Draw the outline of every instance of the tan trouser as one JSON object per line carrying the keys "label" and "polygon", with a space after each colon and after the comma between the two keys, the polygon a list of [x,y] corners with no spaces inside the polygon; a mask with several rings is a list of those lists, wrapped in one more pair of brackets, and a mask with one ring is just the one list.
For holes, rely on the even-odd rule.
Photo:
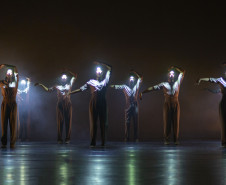
{"label": "tan trouser", "polygon": [[179,134],[179,124],[180,112],[180,108],[179,101],[177,100],[172,100],[172,99],[169,101],[165,101],[164,106],[163,112],[164,128],[164,137],[165,141],[169,141],[169,139],[171,131],[171,126],[173,129],[174,142],[176,142],[178,140]]}
{"label": "tan trouser", "polygon": [[63,124],[65,123],[66,139],[64,140],[70,140],[71,134],[72,117],[72,106],[71,102],[67,102],[61,101],[59,102],[58,102],[56,111],[57,113],[57,120],[58,136],[58,141],[62,141],[63,128]]}

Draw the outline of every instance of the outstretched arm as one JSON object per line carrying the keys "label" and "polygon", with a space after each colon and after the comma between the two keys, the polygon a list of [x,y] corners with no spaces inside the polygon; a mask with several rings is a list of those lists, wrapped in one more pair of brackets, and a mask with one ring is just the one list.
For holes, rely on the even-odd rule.
{"label": "outstretched arm", "polygon": [[73,91],[70,92],[69,95],[71,94],[75,94],[83,91],[79,88],[80,89],[77,89]]}
{"label": "outstretched arm", "polygon": [[[211,81],[210,79],[212,78],[200,78],[196,81],[197,86],[198,84],[199,86],[200,82],[204,81],[208,82],[212,82]],[[217,83],[218,82],[213,82],[212,80],[213,83]]]}
{"label": "outstretched arm", "polygon": [[72,94],[74,94],[79,93],[88,89],[89,87],[87,83],[86,84],[80,87],[80,88],[70,92],[69,95]]}
{"label": "outstretched arm", "polygon": [[143,94],[153,91],[159,90],[163,88],[164,84],[165,83],[160,83],[160,84],[153,86],[150,87],[145,90],[141,93],[140,93],[139,97],[140,95],[140,99],[142,99]]}
{"label": "outstretched arm", "polygon": [[124,89],[125,87],[125,85],[110,85],[111,88],[118,89]]}
{"label": "outstretched arm", "polygon": [[33,85],[38,86],[38,85],[41,86],[45,91],[50,92],[51,92],[57,88],[55,87],[49,88],[44,85],[40,83],[36,83]]}

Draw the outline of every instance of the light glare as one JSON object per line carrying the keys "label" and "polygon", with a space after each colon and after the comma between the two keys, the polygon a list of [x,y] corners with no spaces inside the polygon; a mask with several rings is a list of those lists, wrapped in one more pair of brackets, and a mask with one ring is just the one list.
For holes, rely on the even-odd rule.
{"label": "light glare", "polygon": [[7,75],[10,75],[11,77],[12,73],[12,69],[8,69],[7,71]]}
{"label": "light glare", "polygon": [[101,74],[102,73],[102,69],[99,67],[97,67],[96,72],[96,73]]}
{"label": "light glare", "polygon": [[25,80],[21,80],[21,84],[24,85],[26,85],[26,81]]}
{"label": "light glare", "polygon": [[64,80],[68,79],[67,78],[67,75],[64,74],[64,76],[63,74],[61,78]]}

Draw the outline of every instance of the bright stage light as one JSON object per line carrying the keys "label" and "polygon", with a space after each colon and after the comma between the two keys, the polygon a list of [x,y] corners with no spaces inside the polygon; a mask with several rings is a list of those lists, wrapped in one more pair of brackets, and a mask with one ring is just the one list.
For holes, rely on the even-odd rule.
{"label": "bright stage light", "polygon": [[102,71],[101,67],[97,67],[96,72],[97,74],[101,74],[102,72]]}
{"label": "bright stage light", "polygon": [[169,77],[174,77],[174,71],[170,71],[169,73]]}
{"label": "bright stage light", "polygon": [[135,79],[134,76],[130,76],[130,81],[133,82],[134,82]]}
{"label": "bright stage light", "polygon": [[7,75],[10,75],[11,76],[13,72],[12,69],[8,69],[7,71]]}
{"label": "bright stage light", "polygon": [[26,85],[26,81],[23,79],[22,81],[21,79],[21,84],[24,85]]}
{"label": "bright stage light", "polygon": [[61,80],[66,80],[67,79],[67,75],[65,74],[63,74],[61,78],[63,79]]}

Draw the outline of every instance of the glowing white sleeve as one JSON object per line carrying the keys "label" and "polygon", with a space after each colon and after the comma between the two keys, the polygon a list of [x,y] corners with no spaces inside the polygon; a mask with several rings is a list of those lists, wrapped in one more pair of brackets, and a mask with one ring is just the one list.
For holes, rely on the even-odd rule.
{"label": "glowing white sleeve", "polygon": [[139,89],[141,82],[141,78],[138,78],[136,85],[135,86],[137,91]]}
{"label": "glowing white sleeve", "polygon": [[70,81],[70,85],[72,86],[74,82],[75,78],[76,77],[72,77]]}
{"label": "glowing white sleeve", "polygon": [[117,89],[124,89],[125,87],[125,85],[114,85],[114,88]]}
{"label": "glowing white sleeve", "polygon": [[183,77],[183,73],[180,73],[178,76],[178,80],[177,80],[179,84],[181,84]]}
{"label": "glowing white sleeve", "polygon": [[106,73],[105,79],[101,82],[106,86],[108,84],[110,77],[110,73],[111,73],[109,69]]}
{"label": "glowing white sleeve", "polygon": [[159,90],[164,86],[164,82],[163,82],[159,84],[154,86],[153,87],[154,90]]}

